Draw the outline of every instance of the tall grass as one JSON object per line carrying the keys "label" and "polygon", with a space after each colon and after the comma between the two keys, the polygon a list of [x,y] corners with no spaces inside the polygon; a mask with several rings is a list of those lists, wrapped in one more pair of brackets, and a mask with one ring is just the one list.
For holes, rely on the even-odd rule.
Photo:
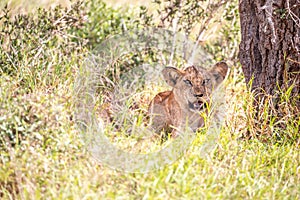
{"label": "tall grass", "polygon": [[[66,28],[57,36],[55,31],[50,34],[47,46],[40,46],[38,33],[29,34],[31,40],[25,40],[12,38],[3,48],[3,37],[1,35],[0,106],[0,199],[300,199],[299,115],[289,115],[290,104],[288,93],[281,93],[282,105],[281,109],[286,110],[286,115],[279,121],[280,125],[272,124],[273,117],[268,110],[272,108],[268,103],[262,106],[258,115],[268,123],[259,126],[255,125],[254,110],[251,103],[254,99],[246,88],[241,70],[238,65],[231,66],[231,72],[226,83],[226,91],[225,96],[228,106],[226,123],[221,132],[216,150],[212,152],[204,159],[199,156],[204,135],[199,133],[185,155],[171,165],[166,166],[161,170],[145,174],[137,173],[126,173],[112,169],[94,160],[87,150],[74,121],[74,111],[75,101],[73,87],[82,62],[90,45],[86,40],[101,41],[109,32],[116,33],[122,30],[116,29],[121,26],[118,19],[126,19],[127,13],[112,9],[99,3],[98,10],[91,10],[90,16],[94,16],[91,21],[78,24],[79,29],[69,29],[69,23],[61,24]],[[259,131],[267,131],[268,135],[273,135],[280,138],[267,143],[254,137],[251,141],[238,139],[249,130],[254,134]],[[88,34],[95,23],[99,23],[98,19],[103,19],[100,33],[96,31]],[[130,144],[122,142],[117,144],[126,149]],[[44,33],[43,27],[35,28]],[[43,48],[39,55],[38,46]],[[16,56],[14,60],[10,60],[11,56]],[[129,18],[125,23],[132,23]],[[79,20],[81,15],[75,15]],[[114,15],[113,19],[109,13]],[[66,37],[72,35],[77,37]],[[160,91],[160,87],[155,90]]]}

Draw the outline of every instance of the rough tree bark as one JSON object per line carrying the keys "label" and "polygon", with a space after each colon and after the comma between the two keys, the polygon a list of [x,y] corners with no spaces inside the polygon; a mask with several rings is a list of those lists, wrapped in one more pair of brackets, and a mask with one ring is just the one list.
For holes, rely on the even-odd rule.
{"label": "rough tree bark", "polygon": [[[255,95],[255,105],[257,112],[254,118],[255,123],[260,123],[259,112],[261,105],[265,105],[263,101],[267,99],[272,102],[273,109],[281,118],[284,114],[278,114],[280,99],[279,91],[283,92],[288,90],[292,85],[291,97],[293,100],[293,105],[292,110],[296,112],[296,117],[299,118],[300,106],[300,16],[300,0],[239,0],[239,7],[241,26],[241,31],[242,39],[240,45],[239,57],[245,77],[247,85]],[[256,134],[262,134],[265,130],[258,131],[259,133],[255,130]],[[247,135],[252,137],[251,133]],[[272,111],[271,115],[275,114]],[[284,128],[285,124],[281,127]]]}
{"label": "rough tree bark", "polygon": [[299,95],[300,91],[300,18],[300,0],[239,0],[239,6],[241,25],[242,40],[240,46],[240,51],[239,56],[247,84],[252,80],[251,91],[262,92],[269,95],[274,95],[279,87],[283,89],[294,84],[293,95]]}

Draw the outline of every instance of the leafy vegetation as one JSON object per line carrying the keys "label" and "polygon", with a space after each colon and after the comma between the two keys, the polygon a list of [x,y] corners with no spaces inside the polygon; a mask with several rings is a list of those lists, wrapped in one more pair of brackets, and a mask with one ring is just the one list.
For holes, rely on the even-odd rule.
{"label": "leafy vegetation", "polygon": [[[216,199],[300,199],[300,181],[299,129],[300,123],[300,115],[289,115],[291,108],[288,93],[279,94],[282,101],[280,109],[286,112],[279,124],[266,123],[258,127],[253,125],[254,115],[258,115],[267,122],[272,122],[272,105],[265,104],[257,114],[250,103],[253,99],[244,82],[242,73],[236,59],[239,40],[239,28],[237,6],[237,1],[221,2],[217,7],[209,7],[208,1],[187,1],[181,10],[172,5],[178,1],[155,2],[158,10],[149,12],[147,7],[132,9],[110,7],[100,0],[90,0],[73,4],[70,8],[56,7],[52,9],[39,9],[34,13],[18,15],[12,19],[9,15],[8,8],[3,9],[0,22],[0,159],[0,199]],[[173,17],[179,16],[178,31],[188,32],[195,41],[199,38],[207,51],[213,54],[214,60],[228,59],[232,65],[230,74],[226,83],[226,100],[228,107],[226,124],[221,132],[216,150],[203,159],[199,154],[204,134],[199,133],[187,153],[173,164],[165,167],[161,170],[144,174],[123,172],[112,169],[95,161],[87,150],[75,123],[74,83],[84,59],[91,50],[105,39],[129,29],[144,26],[160,26],[167,28],[171,26]],[[240,138],[247,131],[251,131],[253,137],[257,131],[267,133],[263,139],[254,137],[249,141]],[[196,21],[204,21],[206,33],[213,37],[204,37]],[[129,55],[129,65],[139,63],[136,55]],[[153,94],[162,88],[145,88]],[[128,144],[123,141],[117,144],[126,149]],[[216,15],[212,16],[208,11],[213,8]],[[141,99],[141,104],[147,105],[146,99]],[[191,12],[191,6],[196,8],[195,13]],[[117,135],[114,139],[125,138]]]}

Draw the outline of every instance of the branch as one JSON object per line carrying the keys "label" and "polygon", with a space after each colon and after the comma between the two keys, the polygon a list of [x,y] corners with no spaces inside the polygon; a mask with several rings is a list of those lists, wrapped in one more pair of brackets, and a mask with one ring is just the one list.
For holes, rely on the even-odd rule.
{"label": "branch", "polygon": [[[291,17],[292,19],[299,28],[300,26],[300,19],[296,14],[292,12],[289,4],[289,0],[287,0],[287,9],[288,13]],[[293,4],[293,7],[297,7],[296,3],[294,6]]]}

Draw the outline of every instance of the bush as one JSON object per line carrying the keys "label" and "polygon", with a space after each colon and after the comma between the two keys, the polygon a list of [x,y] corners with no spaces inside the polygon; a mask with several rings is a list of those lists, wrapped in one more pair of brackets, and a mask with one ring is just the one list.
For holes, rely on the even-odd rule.
{"label": "bush", "polygon": [[[63,132],[62,124],[57,117],[56,107],[61,107],[61,95],[66,97],[70,96],[70,91],[75,75],[75,70],[81,63],[87,51],[92,49],[110,34],[119,33],[135,24],[131,22],[131,13],[107,7],[105,3],[100,0],[88,0],[74,3],[70,8],[64,8],[60,6],[48,10],[40,8],[34,13],[20,14],[11,19],[8,7],[4,7],[3,14],[0,18],[0,69],[1,87],[0,92],[1,96],[0,107],[0,136],[2,144],[9,142],[14,145],[29,138],[35,140],[39,137],[39,142],[42,146],[53,133]],[[64,108],[61,112],[67,121],[72,118],[72,113]],[[53,98],[53,94],[58,94],[54,97]]]}

